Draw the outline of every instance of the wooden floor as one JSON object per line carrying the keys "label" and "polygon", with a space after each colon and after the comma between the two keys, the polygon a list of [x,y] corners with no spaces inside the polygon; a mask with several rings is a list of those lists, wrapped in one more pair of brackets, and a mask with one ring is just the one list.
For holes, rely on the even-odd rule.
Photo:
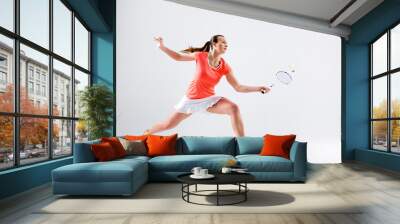
{"label": "wooden floor", "polygon": [[215,224],[224,223],[235,224],[244,223],[249,224],[258,223],[302,223],[306,224],[321,223],[359,223],[400,224],[400,174],[391,172],[357,163],[319,165],[313,164],[309,166],[309,172],[308,183],[316,183],[336,194],[346,201],[353,201],[362,202],[367,205],[363,208],[361,213],[353,214],[242,214],[129,214],[36,214],[32,212],[36,209],[55,199],[51,194],[50,185],[44,186],[0,202],[0,223],[25,223],[30,224],[71,223],[76,224],[80,223],[89,224],[99,223],[110,224],[131,224],[135,223],[142,224],[178,224],[182,223]]}

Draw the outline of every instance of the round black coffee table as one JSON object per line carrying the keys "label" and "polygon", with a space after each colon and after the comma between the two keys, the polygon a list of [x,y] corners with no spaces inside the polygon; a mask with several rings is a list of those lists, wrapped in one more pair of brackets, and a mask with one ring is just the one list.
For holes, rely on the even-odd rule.
{"label": "round black coffee table", "polygon": [[[213,174],[215,177],[211,179],[194,179],[190,177],[191,173],[186,174],[178,175],[177,180],[183,184],[181,189],[182,193],[182,199],[187,202],[190,203],[202,205],[218,205],[216,206],[237,204],[247,200],[247,193],[249,190],[246,184],[255,180],[255,177],[253,175],[246,173],[229,173],[225,174],[219,173],[215,173]],[[207,204],[197,203],[189,200],[191,195],[209,197],[216,197],[216,204]],[[240,200],[229,203],[221,203],[220,201],[221,197],[228,197],[230,196],[241,196]],[[216,190],[198,190],[196,185],[216,185]],[[226,190],[220,189],[220,185],[234,185],[238,186],[238,190]],[[190,191],[190,186],[195,185],[195,191]],[[202,194],[202,192],[214,192],[217,194]]]}

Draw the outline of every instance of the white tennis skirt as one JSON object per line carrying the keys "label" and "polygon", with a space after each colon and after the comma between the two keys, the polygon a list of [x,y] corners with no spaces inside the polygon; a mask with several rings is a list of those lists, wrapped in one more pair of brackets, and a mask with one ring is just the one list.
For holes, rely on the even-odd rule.
{"label": "white tennis skirt", "polygon": [[174,107],[178,112],[185,113],[204,113],[208,112],[207,108],[211,107],[217,103],[222,97],[220,96],[213,95],[208,97],[199,99],[190,99],[185,96],[183,96],[179,103],[174,106]]}

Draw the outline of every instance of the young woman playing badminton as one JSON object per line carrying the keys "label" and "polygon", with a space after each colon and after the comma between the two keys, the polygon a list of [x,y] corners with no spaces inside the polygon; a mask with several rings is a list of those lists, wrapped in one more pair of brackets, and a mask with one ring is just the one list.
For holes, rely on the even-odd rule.
{"label": "young woman playing badminton", "polygon": [[196,73],[187,90],[185,95],[175,107],[176,111],[165,121],[154,125],[151,129],[146,130],[144,134],[151,134],[176,127],[179,123],[194,113],[201,112],[207,112],[219,114],[224,114],[230,116],[231,122],[235,136],[244,136],[244,128],[240,112],[238,106],[227,98],[215,95],[214,88],[218,83],[221,77],[225,75],[228,82],[237,92],[258,92],[265,93],[271,90],[265,86],[251,86],[241,85],[235,78],[232,70],[226,61],[221,57],[227,50],[227,43],[223,35],[214,35],[211,40],[206,42],[202,48],[189,48],[178,53],[170,49],[165,46],[161,37],[153,38],[157,42],[159,48],[169,56],[178,61],[196,61]]}

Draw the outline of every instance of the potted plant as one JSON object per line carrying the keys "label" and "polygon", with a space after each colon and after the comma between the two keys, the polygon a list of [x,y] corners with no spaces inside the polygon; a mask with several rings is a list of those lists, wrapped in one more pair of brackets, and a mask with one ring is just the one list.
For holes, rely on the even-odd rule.
{"label": "potted plant", "polygon": [[85,125],[87,128],[88,139],[90,140],[97,139],[103,137],[110,136],[110,134],[107,130],[112,126],[113,104],[113,94],[108,87],[102,84],[94,84],[94,85],[85,87],[83,91],[80,92],[79,105],[81,107],[82,111],[81,117],[83,122],[79,122],[80,126]]}

